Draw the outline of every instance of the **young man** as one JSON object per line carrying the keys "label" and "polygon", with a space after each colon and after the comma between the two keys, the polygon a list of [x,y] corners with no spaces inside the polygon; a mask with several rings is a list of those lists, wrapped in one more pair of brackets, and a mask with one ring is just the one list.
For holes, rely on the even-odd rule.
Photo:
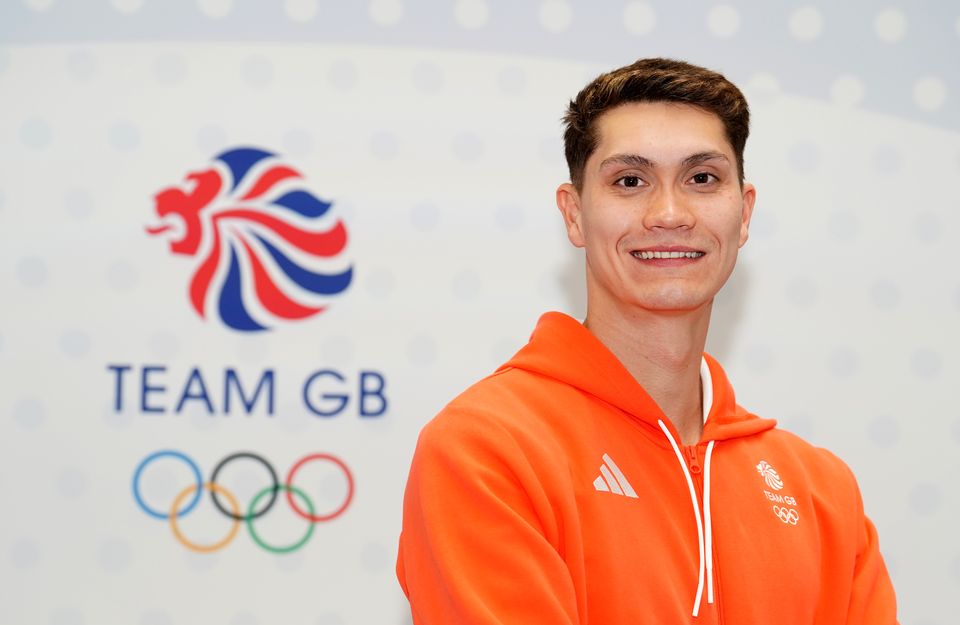
{"label": "young man", "polygon": [[748,132],[749,110],[741,92],[720,74],[681,62],[649,58],[598,77],[569,104],[564,144],[572,182],[558,188],[557,200],[571,243],[586,250],[588,309],[583,324],[557,312],[543,315],[528,344],[509,362],[451,402],[421,433],[406,491],[397,572],[417,624],[572,624],[625,625],[682,623],[884,625],[896,622],[895,597],[853,475],[839,459],[739,407],[720,364],[703,352],[714,298],[733,270],[739,249],[746,242],[756,189],[743,182],[743,151]]}

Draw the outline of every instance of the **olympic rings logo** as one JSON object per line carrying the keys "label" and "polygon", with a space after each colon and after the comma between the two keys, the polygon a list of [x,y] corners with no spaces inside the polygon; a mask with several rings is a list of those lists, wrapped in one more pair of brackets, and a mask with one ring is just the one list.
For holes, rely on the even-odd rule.
{"label": "olympic rings logo", "polygon": [[[347,465],[334,455],[323,453],[306,455],[295,462],[288,472],[284,483],[280,484],[274,467],[260,455],[246,451],[234,453],[223,458],[212,471],[209,481],[204,482],[198,465],[188,455],[176,450],[160,450],[146,456],[136,467],[132,481],[133,496],[138,506],[149,516],[168,522],[177,541],[193,552],[210,553],[224,548],[236,537],[241,524],[245,524],[251,537],[256,544],[267,551],[280,554],[293,552],[304,546],[310,539],[317,523],[331,521],[344,513],[351,503],[354,492],[354,479]],[[312,462],[330,462],[343,473],[347,482],[347,493],[341,504],[330,513],[317,514],[313,503],[303,490],[294,485],[294,478],[301,467]],[[158,510],[147,504],[142,495],[140,486],[143,475],[148,466],[161,458],[172,458],[184,462],[193,474],[195,482],[182,489],[174,498],[168,510]],[[296,541],[286,545],[270,545],[258,534],[254,522],[273,508],[280,491],[284,491],[286,500],[295,513],[308,522],[306,532]],[[232,522],[227,534],[216,542],[200,544],[187,538],[180,527],[179,520],[195,509],[204,490],[208,491],[216,508]],[[271,483],[254,495],[244,511],[234,494],[216,481],[226,465],[238,459],[250,459],[261,465],[269,475]]]}

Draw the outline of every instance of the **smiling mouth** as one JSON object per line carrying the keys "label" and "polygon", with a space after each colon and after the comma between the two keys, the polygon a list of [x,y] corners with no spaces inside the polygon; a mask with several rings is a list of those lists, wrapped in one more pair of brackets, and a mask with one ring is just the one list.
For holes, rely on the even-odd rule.
{"label": "smiling mouth", "polygon": [[642,260],[665,259],[695,259],[704,256],[706,252],[698,251],[635,251],[631,253],[635,258]]}

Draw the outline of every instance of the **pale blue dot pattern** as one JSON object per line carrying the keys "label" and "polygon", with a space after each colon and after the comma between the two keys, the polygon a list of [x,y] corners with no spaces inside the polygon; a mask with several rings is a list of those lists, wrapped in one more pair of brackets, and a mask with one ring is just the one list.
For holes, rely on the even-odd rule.
{"label": "pale blue dot pattern", "polygon": [[248,612],[242,612],[237,614],[229,621],[229,625],[259,625],[260,621],[252,614]]}
{"label": "pale blue dot pattern", "polygon": [[106,273],[106,280],[108,285],[117,292],[127,292],[133,289],[138,283],[138,275],[134,266],[127,261],[123,260],[113,261],[107,268]]}
{"label": "pale blue dot pattern", "polygon": [[80,468],[71,466],[62,468],[57,476],[56,483],[57,492],[65,497],[72,498],[76,498],[85,494],[87,490],[87,478]]}
{"label": "pale blue dot pattern", "polygon": [[285,153],[295,157],[302,157],[309,154],[313,151],[314,139],[309,131],[302,129],[291,129],[284,133],[282,143]]}
{"label": "pale blue dot pattern", "polygon": [[437,355],[437,350],[435,341],[431,337],[424,335],[420,335],[413,338],[408,344],[406,350],[406,354],[409,361],[416,366],[429,366],[435,362]]}
{"label": "pale blue dot pattern", "polygon": [[452,285],[452,290],[455,296],[461,300],[474,300],[479,294],[481,290],[482,284],[481,280],[477,273],[471,270],[463,270],[454,277]]}
{"label": "pale blue dot pattern", "polygon": [[873,283],[870,287],[869,292],[870,300],[876,308],[883,310],[890,310],[896,308],[899,304],[901,300],[901,294],[898,285],[889,279],[882,279]]}
{"label": "pale blue dot pattern", "polygon": [[474,133],[466,132],[458,135],[453,139],[452,149],[457,158],[462,161],[469,162],[475,161],[482,156],[484,149],[482,141]]}
{"label": "pale blue dot pattern", "polygon": [[16,266],[16,274],[21,285],[28,287],[37,287],[46,284],[48,277],[48,271],[46,263],[43,259],[36,257],[27,257],[20,260]]}
{"label": "pale blue dot pattern", "polygon": [[507,95],[518,95],[524,92],[526,88],[527,80],[525,72],[519,67],[512,66],[504,68],[500,71],[497,77],[497,84],[501,92]]}
{"label": "pale blue dot pattern", "polygon": [[776,361],[775,353],[769,345],[763,344],[751,344],[745,350],[743,356],[744,363],[749,370],[754,373],[760,375],[768,374],[775,367]]}
{"label": "pale blue dot pattern", "polygon": [[173,620],[167,612],[160,610],[148,610],[142,614],[137,625],[173,625]]}
{"label": "pale blue dot pattern", "polygon": [[516,231],[523,227],[525,221],[524,208],[514,205],[501,205],[495,211],[495,220],[497,225],[501,230],[508,231]]}
{"label": "pale blue dot pattern", "polygon": [[849,241],[858,235],[860,228],[859,220],[856,214],[846,209],[839,209],[829,214],[826,225],[826,230],[833,239],[840,241]]}
{"label": "pale blue dot pattern", "polygon": [[940,487],[932,483],[922,483],[912,487],[909,493],[908,499],[911,509],[918,514],[924,516],[928,516],[935,513],[939,510],[941,502],[941,491]]}
{"label": "pale blue dot pattern", "polygon": [[370,147],[372,155],[381,160],[391,160],[397,157],[399,149],[396,137],[388,131],[380,131],[371,136]]}
{"label": "pale blue dot pattern", "polygon": [[104,541],[100,546],[98,552],[98,560],[103,570],[108,573],[113,574],[118,574],[123,572],[128,569],[132,560],[132,550],[127,542],[116,538],[112,538]]}
{"label": "pale blue dot pattern", "polygon": [[65,193],[63,202],[66,212],[73,217],[79,219],[83,219],[89,217],[94,211],[94,201],[92,196],[86,189],[74,188],[69,190]]}
{"label": "pale blue dot pattern", "polygon": [[411,73],[411,80],[417,90],[427,93],[435,93],[439,91],[443,88],[445,81],[442,70],[434,64],[429,62],[420,62],[413,67]]}
{"label": "pale blue dot pattern", "polygon": [[74,608],[59,608],[52,613],[49,623],[49,625],[85,625],[86,622],[81,612]]}
{"label": "pale blue dot pattern", "polygon": [[422,202],[413,206],[410,211],[411,223],[417,230],[425,232],[435,229],[440,220],[440,212],[438,208],[435,204],[428,202]]}
{"label": "pale blue dot pattern", "polygon": [[109,143],[115,148],[122,151],[132,151],[139,147],[140,143],[140,133],[136,126],[128,122],[117,122],[110,126],[108,133]]}
{"label": "pale blue dot pattern", "polygon": [[9,558],[14,568],[19,569],[30,569],[37,565],[41,557],[41,553],[40,548],[34,539],[22,538],[14,542],[9,551]]}
{"label": "pale blue dot pattern", "polygon": [[77,50],[72,52],[67,56],[66,63],[67,71],[76,79],[82,81],[87,81],[94,77],[97,71],[97,67],[98,63],[96,57],[88,50]]}
{"label": "pale blue dot pattern", "polygon": [[172,86],[181,84],[185,80],[187,72],[187,66],[186,62],[182,56],[178,54],[166,54],[157,58],[153,65],[154,76],[159,84],[167,86]]}
{"label": "pale blue dot pattern", "polygon": [[354,341],[347,336],[343,335],[333,335],[323,339],[320,346],[320,353],[322,358],[325,363],[341,366],[350,364],[354,362],[356,349]]}
{"label": "pale blue dot pattern", "polygon": [[856,352],[847,347],[841,347],[832,351],[828,359],[829,370],[837,377],[844,378],[852,376],[859,370],[859,357]]}
{"label": "pale blue dot pattern", "polygon": [[53,134],[47,122],[41,119],[35,118],[26,120],[20,127],[19,137],[22,143],[29,148],[40,149],[44,148],[50,145],[53,138]]}
{"label": "pale blue dot pattern", "polygon": [[222,127],[215,125],[208,125],[201,128],[197,131],[196,139],[197,145],[205,154],[209,154],[211,157],[221,151],[226,147],[228,139],[226,133]]}
{"label": "pale blue dot pattern", "polygon": [[388,297],[393,293],[396,281],[393,274],[390,270],[383,268],[373,268],[366,273],[364,281],[365,286],[368,292],[377,299],[384,299]]}
{"label": "pale blue dot pattern", "polygon": [[919,241],[923,243],[933,243],[939,239],[944,228],[941,220],[938,215],[930,212],[925,212],[918,215],[914,222],[914,231]]}
{"label": "pale blue dot pattern", "polygon": [[898,421],[890,416],[882,415],[873,419],[868,423],[867,432],[869,438],[876,446],[884,448],[890,448],[895,446],[900,440],[900,427]]}
{"label": "pale blue dot pattern", "polygon": [[273,81],[274,75],[274,68],[272,62],[266,58],[261,56],[254,56],[247,59],[243,65],[243,76],[246,83],[252,87],[261,88],[268,86]]}
{"label": "pale blue dot pattern", "polygon": [[327,72],[327,81],[333,86],[342,90],[347,90],[355,87],[358,81],[358,74],[355,63],[349,60],[343,59],[332,62]]}
{"label": "pale blue dot pattern", "polygon": [[175,357],[180,350],[179,340],[176,335],[169,331],[165,330],[161,330],[154,333],[148,340],[148,346],[152,354],[161,360],[169,360]]}
{"label": "pale blue dot pattern", "polygon": [[886,144],[877,147],[874,151],[872,157],[872,161],[874,168],[877,173],[886,175],[896,173],[900,171],[902,167],[902,157],[900,152],[896,147]]}
{"label": "pale blue dot pattern", "polygon": [[60,337],[59,342],[59,346],[62,352],[68,356],[78,358],[85,356],[89,351],[91,342],[87,333],[78,329],[71,329],[64,332]]}
{"label": "pale blue dot pattern", "polygon": [[821,158],[820,149],[816,144],[804,142],[795,145],[790,148],[788,154],[788,164],[800,173],[807,174],[814,172],[818,168]]}
{"label": "pale blue dot pattern", "polygon": [[794,306],[801,309],[807,309],[813,306],[817,302],[819,295],[819,290],[817,286],[811,279],[804,277],[795,277],[788,281],[785,287],[785,294],[788,302]]}
{"label": "pale blue dot pattern", "polygon": [[915,375],[922,379],[932,379],[939,375],[942,365],[942,359],[939,353],[928,349],[919,349],[914,351],[911,357],[911,368]]}
{"label": "pale blue dot pattern", "polygon": [[539,146],[540,159],[547,164],[553,166],[562,166],[565,164],[563,143],[561,138],[554,136],[541,139]]}
{"label": "pale blue dot pattern", "polygon": [[13,407],[13,417],[18,426],[25,430],[35,430],[41,426],[46,419],[46,412],[44,406],[39,399],[33,398],[23,398],[16,402]]}
{"label": "pale blue dot pattern", "polygon": [[378,573],[387,569],[391,563],[391,552],[382,544],[378,542],[369,542],[362,549],[360,557],[363,568],[371,573]]}
{"label": "pale blue dot pattern", "polygon": [[751,218],[749,229],[750,238],[760,240],[766,240],[774,237],[777,233],[779,226],[779,221],[777,215],[769,210],[762,210],[754,212]]}

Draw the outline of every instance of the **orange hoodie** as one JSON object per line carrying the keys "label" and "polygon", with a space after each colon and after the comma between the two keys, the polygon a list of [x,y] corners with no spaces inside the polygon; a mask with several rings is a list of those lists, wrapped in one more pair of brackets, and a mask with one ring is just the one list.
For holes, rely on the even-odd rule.
{"label": "orange hoodie", "polygon": [[559,313],[547,313],[541,319],[528,345],[503,367],[453,400],[420,434],[405,494],[397,573],[417,625],[568,624],[624,625],[694,623],[726,623],[734,625],[888,625],[896,622],[895,596],[853,475],[839,459],[739,407],[721,367],[706,354],[701,372],[706,419],[700,443],[687,447],[658,406],[605,346],[577,321]]}

